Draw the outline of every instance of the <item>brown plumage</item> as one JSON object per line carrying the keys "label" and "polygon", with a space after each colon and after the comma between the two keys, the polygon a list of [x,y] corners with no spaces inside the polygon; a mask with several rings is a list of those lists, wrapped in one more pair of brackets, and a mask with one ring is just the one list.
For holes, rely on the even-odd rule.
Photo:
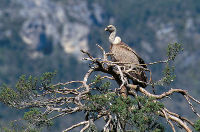
{"label": "brown plumage", "polygon": [[[126,63],[134,63],[132,64],[124,64],[121,66],[125,66],[126,71],[127,70],[131,68],[131,69],[136,70],[133,72],[128,73],[133,77],[136,78],[141,81],[146,82],[147,82],[147,78],[145,73],[142,69],[135,65],[136,64],[145,64],[144,60],[131,48],[126,44],[123,42],[122,42],[120,37],[116,37],[116,28],[112,25],[110,25],[105,28],[106,31],[110,32],[109,41],[111,44],[110,49],[110,53],[112,53],[112,61]],[[138,82],[137,80],[133,80],[133,84],[138,85],[142,87],[146,87],[146,84],[144,83]],[[142,65],[143,68],[147,68],[146,65]]]}

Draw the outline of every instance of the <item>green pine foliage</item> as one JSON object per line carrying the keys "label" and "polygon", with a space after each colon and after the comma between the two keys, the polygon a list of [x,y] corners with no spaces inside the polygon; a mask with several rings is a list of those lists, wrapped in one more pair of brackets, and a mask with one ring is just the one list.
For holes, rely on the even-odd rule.
{"label": "green pine foliage", "polygon": [[176,57],[180,52],[181,51],[183,51],[182,45],[178,43],[173,43],[175,44],[168,44],[167,52],[167,56],[169,60],[173,60],[174,61]]}
{"label": "green pine foliage", "polygon": [[168,85],[172,82],[173,82],[176,77],[176,75],[174,73],[174,69],[175,67],[174,66],[170,66],[170,65],[168,62],[165,66],[165,69],[163,71],[163,78],[157,82],[155,83],[162,86],[167,85]]}
{"label": "green pine foliage", "polygon": [[194,127],[196,131],[200,131],[200,119],[196,121],[194,125]]}
{"label": "green pine foliage", "polygon": [[56,74],[56,72],[47,72],[43,74],[40,78],[42,87],[45,88],[50,88],[51,87],[51,83]]}
{"label": "green pine foliage", "polygon": [[103,78],[102,80],[100,75],[97,75],[94,79],[93,81],[92,79],[93,87],[93,88],[97,89],[98,92],[103,93],[107,93],[109,88],[110,88],[111,84],[112,83],[108,81],[104,81]]}
{"label": "green pine foliage", "polygon": [[[35,100],[36,99],[38,94],[42,91],[53,88],[51,83],[53,79],[56,74],[56,72],[47,72],[43,74],[42,73],[41,77],[35,77],[23,75],[21,76],[16,84],[16,86],[14,89],[9,87],[5,85],[1,86],[0,91],[0,101],[9,106],[17,108],[25,108],[23,105],[25,101],[27,103]],[[43,112],[38,109],[39,108],[32,108],[27,112],[25,112],[24,116],[24,120],[26,120],[28,124],[30,124],[37,127],[27,127],[30,126],[26,124],[18,125],[14,128],[12,126],[2,127],[2,131],[9,132],[16,132],[20,131],[20,132],[25,130],[25,128],[29,130],[27,131],[33,132],[37,132],[41,131],[41,128],[45,126],[52,126],[53,122],[48,120],[48,116],[41,113]],[[44,97],[40,97],[41,100]]]}
{"label": "green pine foliage", "polygon": [[21,76],[16,84],[16,85],[15,89],[9,88],[8,86],[4,85],[0,87],[0,101],[10,106],[19,108],[21,106],[17,105],[26,100],[27,102],[28,100],[30,101],[35,97],[36,97],[38,92],[41,91],[46,90],[44,89],[52,88],[51,85],[52,87],[51,83],[53,78],[56,74],[56,72],[45,72],[40,78],[36,77],[31,77],[33,76],[26,77],[26,75],[23,75]]}
{"label": "green pine foliage", "polygon": [[96,119],[98,114],[102,109],[106,107],[106,111],[107,109],[111,114],[116,116],[120,118],[120,120],[125,122],[131,125],[132,129],[135,130],[141,131],[150,130],[156,130],[160,129],[164,130],[164,126],[163,128],[162,125],[157,122],[158,118],[158,116],[157,111],[163,108],[163,104],[159,103],[161,102],[157,102],[152,98],[148,98],[143,96],[139,96],[139,97],[135,99],[129,97],[126,99],[113,93],[107,93],[109,94],[90,95],[85,110],[90,112],[89,113],[89,117],[92,118]]}
{"label": "green pine foliage", "polygon": [[0,101],[4,103],[5,104],[10,105],[8,106],[13,106],[13,102],[15,102],[19,99],[19,95],[12,89],[6,86],[6,85],[2,85],[4,86],[1,86],[0,99]]}
{"label": "green pine foliage", "polygon": [[[89,112],[89,116],[88,117],[93,119],[97,119],[97,115],[102,111],[102,108],[107,108],[103,110],[109,111],[112,115],[113,115],[118,117],[119,119],[127,124],[129,124],[132,130],[144,131],[147,130],[164,130],[163,126],[157,122],[158,118],[158,113],[156,112],[162,108],[163,108],[163,104],[154,100],[154,98],[148,98],[144,96],[139,96],[136,98],[130,98],[132,97],[125,98],[113,92],[109,92],[105,93],[98,91],[103,91],[108,89],[108,82],[101,80],[100,81],[100,76],[97,76],[94,81],[97,83],[95,85],[97,89],[94,90],[97,92],[90,92],[95,94],[90,94],[88,95],[88,99],[86,103],[85,111]],[[117,122],[114,120],[113,118],[113,122]]]}
{"label": "green pine foliage", "polygon": [[27,79],[26,75],[22,75],[19,79],[19,80],[16,85],[16,89],[19,97],[20,99],[21,100],[30,99],[32,93],[32,89],[33,91],[37,86],[37,78],[33,78],[32,76],[29,76]]}
{"label": "green pine foliage", "polygon": [[23,123],[25,122],[21,120],[22,121],[13,120],[15,121],[11,121],[5,126],[6,125],[1,125],[0,130],[0,132],[41,132],[42,129],[40,128],[32,128],[34,127],[27,128],[27,125]]}
{"label": "green pine foliage", "polygon": [[8,127],[4,127],[0,129],[1,132],[27,132],[25,131],[32,132],[41,132],[41,129],[39,128],[28,128],[27,130],[24,128],[18,128],[14,127],[16,128]]}
{"label": "green pine foliage", "polygon": [[47,115],[43,115],[41,111],[37,108],[33,108],[31,109],[27,112],[25,112],[24,117],[24,119],[28,121],[31,125],[32,124],[37,123],[35,124],[37,127],[48,126],[52,126],[53,124],[53,122],[48,120],[47,117]]}
{"label": "green pine foliage", "polygon": [[175,60],[175,59],[180,52],[184,50],[183,49],[181,45],[182,44],[176,43],[172,44],[168,44],[167,53],[167,57],[168,57],[167,61],[165,65],[165,67],[163,71],[163,76],[159,81],[155,82],[155,85],[160,85],[162,86],[171,84],[171,82],[173,82],[176,77],[175,73],[174,75],[175,65],[174,67],[173,63]]}

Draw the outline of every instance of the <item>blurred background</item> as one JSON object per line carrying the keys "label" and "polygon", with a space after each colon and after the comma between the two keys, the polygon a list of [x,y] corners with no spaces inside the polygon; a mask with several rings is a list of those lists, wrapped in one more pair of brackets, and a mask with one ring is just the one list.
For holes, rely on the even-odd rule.
{"label": "blurred background", "polygon": [[[177,42],[183,44],[184,51],[178,56],[175,63],[176,67],[175,71],[176,78],[171,86],[167,87],[156,88],[157,92],[169,90],[172,87],[186,89],[193,96],[200,100],[200,17],[200,1],[196,0],[123,0],[32,0],[0,0],[0,85],[5,84],[13,88],[20,75],[24,74],[38,76],[47,71],[58,71],[54,82],[64,82],[72,80],[80,80],[88,69],[88,64],[81,60],[83,56],[79,49],[88,50],[91,54],[97,57],[101,55],[99,50],[96,46],[96,42],[103,47],[107,52],[109,48],[108,34],[104,32],[104,28],[110,24],[116,25],[118,32],[118,36],[131,47],[135,49],[138,53],[147,63],[165,59],[166,57],[166,48],[169,43]],[[193,120],[196,120],[192,111],[188,110],[189,106],[181,95],[175,95],[168,99],[163,101],[169,109]],[[11,109],[0,103],[0,121],[1,127],[10,121],[22,118],[23,112],[15,109]],[[78,116],[74,115],[63,118],[56,121],[55,125],[47,130],[53,132],[62,130],[75,122]],[[162,75],[163,64],[149,67],[152,71],[154,80],[158,80]],[[174,101],[177,103],[172,103]]]}

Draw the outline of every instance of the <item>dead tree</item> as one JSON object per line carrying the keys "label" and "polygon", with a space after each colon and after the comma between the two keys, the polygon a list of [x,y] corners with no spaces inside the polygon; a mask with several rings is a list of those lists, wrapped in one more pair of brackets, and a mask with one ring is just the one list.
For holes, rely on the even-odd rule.
{"label": "dead tree", "polygon": [[[104,119],[106,123],[102,128],[104,132],[113,131],[126,131],[132,127],[129,123],[125,118],[130,118],[131,119],[134,114],[130,116],[131,115],[126,114],[130,112],[134,113],[136,109],[141,110],[145,107],[151,104],[155,105],[160,102],[161,99],[166,98],[175,93],[181,94],[183,96],[194,113],[200,118],[199,114],[194,107],[193,104],[194,103],[200,104],[200,102],[191,96],[186,90],[180,89],[171,89],[160,94],[151,93],[151,88],[149,87],[145,89],[136,85],[132,84],[129,80],[134,80],[141,81],[130,76],[128,72],[135,72],[131,69],[129,70],[121,68],[118,62],[113,62],[108,60],[108,55],[101,46],[97,45],[101,50],[103,58],[96,58],[86,51],[80,50],[88,57],[83,59],[90,62],[90,67],[82,80],[78,81],[71,81],[64,83],[59,83],[52,85],[46,82],[43,82],[48,84],[38,87],[39,93],[35,94],[36,93],[26,94],[34,89],[33,82],[31,82],[31,86],[27,85],[25,90],[25,85],[19,85],[19,89],[24,87],[23,91],[27,97],[18,101],[19,92],[16,96],[13,91],[5,90],[1,94],[1,101],[13,107],[20,108],[42,108],[46,109],[33,119],[29,126],[26,130],[28,131],[30,127],[41,123],[48,122],[56,118],[65,116],[82,111],[86,113],[85,117],[85,121],[80,122],[62,131],[66,132],[75,128],[82,126],[81,132],[90,129],[96,124],[93,122],[102,118]],[[153,113],[158,116],[164,118],[174,132],[175,132],[175,124],[188,132],[191,132],[194,127],[195,123],[184,117],[167,109],[164,104],[160,105],[154,109]],[[105,79],[110,80],[116,82],[118,86],[117,88],[107,89],[103,94],[95,95],[90,92],[98,88],[93,86],[99,81]],[[118,110],[118,108],[113,107],[116,102],[112,102],[116,98],[120,100],[117,100],[126,102],[118,106],[125,106],[126,111],[119,114],[114,112]],[[146,64],[144,65],[154,65],[160,63],[167,63],[171,60],[173,60],[175,56],[171,55],[167,60]],[[101,72],[103,76],[99,76],[96,81],[91,81],[89,77],[93,74],[97,74],[97,72]],[[149,72],[150,80],[146,83],[148,86],[153,86],[157,83],[153,83],[151,79],[151,73],[149,69],[143,69],[144,71]],[[146,99],[150,98],[149,102],[142,103],[142,99],[140,100],[139,96],[143,96]],[[9,99],[5,97],[5,93],[9,95],[14,95]],[[133,105],[130,100],[135,100],[138,99],[137,103]],[[100,99],[107,104],[105,107],[105,103],[98,103],[97,99]],[[96,115],[91,117],[89,116],[91,112],[96,113]],[[57,115],[51,116],[52,113],[57,113]],[[139,64],[137,68],[142,68]],[[119,109],[123,111],[123,107]]]}

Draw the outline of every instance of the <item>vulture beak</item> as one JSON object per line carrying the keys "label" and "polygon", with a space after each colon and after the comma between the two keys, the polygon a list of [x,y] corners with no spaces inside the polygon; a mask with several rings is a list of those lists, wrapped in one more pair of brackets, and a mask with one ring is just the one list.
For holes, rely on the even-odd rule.
{"label": "vulture beak", "polygon": [[105,31],[108,31],[108,28],[106,26]]}

